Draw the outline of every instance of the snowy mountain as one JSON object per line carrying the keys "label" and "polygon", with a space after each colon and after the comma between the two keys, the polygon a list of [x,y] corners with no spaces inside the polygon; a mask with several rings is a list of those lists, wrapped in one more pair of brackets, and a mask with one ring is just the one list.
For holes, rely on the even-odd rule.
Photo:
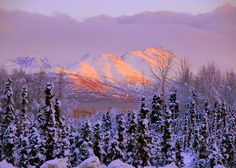
{"label": "snowy mountain", "polygon": [[7,66],[11,69],[15,68],[24,70],[29,73],[35,73],[39,72],[42,68],[49,72],[53,72],[52,74],[56,72],[63,71],[69,79],[73,81],[73,87],[75,90],[80,92],[102,94],[107,96],[118,97],[129,97],[129,94],[136,95],[146,87],[151,86],[153,82],[153,75],[150,68],[157,68],[160,63],[159,59],[163,58],[168,56],[169,51],[159,48],[148,48],[143,50],[130,51],[123,55],[107,54],[96,55],[86,54],[81,57],[77,62],[71,65],[67,66],[54,65],[50,63],[47,59],[38,58],[26,56],[22,57],[18,57],[13,60],[9,61]]}

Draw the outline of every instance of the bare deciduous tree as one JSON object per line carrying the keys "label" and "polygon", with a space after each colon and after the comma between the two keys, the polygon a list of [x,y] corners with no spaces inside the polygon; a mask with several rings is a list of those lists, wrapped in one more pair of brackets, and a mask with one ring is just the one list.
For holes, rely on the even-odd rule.
{"label": "bare deciduous tree", "polygon": [[188,59],[186,58],[180,58],[180,66],[178,74],[178,78],[180,79],[178,79],[181,84],[191,84],[193,78],[193,74],[191,70],[191,65]]}
{"label": "bare deciduous tree", "polygon": [[170,50],[160,49],[163,51],[159,54],[155,54],[154,57],[156,64],[151,66],[150,68],[153,75],[158,79],[161,88],[161,92],[164,96],[165,95],[165,91],[166,83],[170,74],[171,70],[173,64],[174,56],[173,52],[169,51]]}

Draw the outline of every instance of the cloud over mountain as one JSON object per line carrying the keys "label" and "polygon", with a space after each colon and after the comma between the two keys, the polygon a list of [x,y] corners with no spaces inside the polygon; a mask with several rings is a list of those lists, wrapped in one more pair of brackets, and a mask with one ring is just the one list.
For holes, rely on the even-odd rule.
{"label": "cloud over mountain", "polygon": [[57,63],[69,63],[78,61],[85,53],[89,53],[94,56],[107,53],[121,55],[128,51],[160,46],[173,50],[178,55],[190,58],[194,68],[196,68],[207,61],[215,60],[216,64],[225,69],[230,67],[235,68],[236,56],[236,19],[236,7],[229,5],[224,5],[211,12],[197,15],[164,11],[152,12],[145,12],[131,16],[124,16],[115,18],[103,15],[91,18],[81,22],[75,20],[64,14],[56,13],[54,17],[44,16],[39,14],[20,11],[8,11],[0,8],[0,52],[1,62],[12,58],[16,56],[23,56],[27,55],[39,57],[46,57]]}

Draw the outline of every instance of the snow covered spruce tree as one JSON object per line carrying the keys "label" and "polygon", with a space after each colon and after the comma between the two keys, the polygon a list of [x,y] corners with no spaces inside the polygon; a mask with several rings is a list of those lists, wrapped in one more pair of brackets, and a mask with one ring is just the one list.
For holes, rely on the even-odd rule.
{"label": "snow covered spruce tree", "polygon": [[80,139],[80,136],[78,132],[77,132],[73,126],[71,126],[70,131],[70,135],[69,139],[70,143],[70,148],[71,154],[69,160],[72,167],[76,167],[79,163],[79,153],[80,141],[79,143]]}
{"label": "snow covered spruce tree", "polygon": [[135,114],[132,112],[128,112],[127,117],[126,132],[127,140],[125,150],[126,148],[126,154],[125,161],[129,164],[134,165],[135,152],[135,148],[137,145],[136,137],[137,131],[137,126]]}
{"label": "snow covered spruce tree", "polygon": [[160,132],[161,131],[162,115],[162,110],[163,110],[162,108],[163,104],[162,106],[163,101],[162,101],[160,96],[157,96],[156,93],[153,97],[152,102],[152,110],[150,115],[151,123],[152,130],[156,132]]}
{"label": "snow covered spruce tree", "polygon": [[43,146],[43,142],[40,135],[35,123],[31,123],[30,127],[29,140],[29,156],[28,154],[29,164],[32,166],[39,167],[44,163],[46,158],[45,158],[44,154],[45,148]]}
{"label": "snow covered spruce tree", "polygon": [[197,129],[197,124],[196,122],[197,112],[195,99],[193,97],[189,99],[188,110],[187,110],[189,114],[187,115],[189,116],[188,123],[187,141],[187,145],[186,147],[188,148],[192,148],[193,144],[194,138],[198,136],[194,134],[198,132]]}
{"label": "snow covered spruce tree", "polygon": [[189,110],[185,111],[184,120],[184,126],[182,135],[184,138],[184,143],[183,141],[184,145],[184,147],[183,147],[185,152],[186,151],[189,149],[190,143],[189,138],[188,140],[189,136],[189,130],[190,132],[189,127],[190,124],[189,119],[190,118],[189,115],[188,111]]}
{"label": "snow covered spruce tree", "polygon": [[65,124],[64,118],[61,113],[61,103],[58,98],[57,100],[56,98],[54,107],[55,111],[55,115],[56,129],[58,138],[55,152],[54,153],[55,157],[58,158],[69,158],[70,154],[70,149],[69,134],[68,129]]}
{"label": "snow covered spruce tree", "polygon": [[228,113],[226,105],[224,101],[223,101],[221,105],[222,110],[221,108],[222,115],[221,113],[221,115],[223,123],[221,124],[222,126],[222,128],[227,128],[228,124],[227,126],[228,118]]}
{"label": "snow covered spruce tree", "polygon": [[163,116],[164,115],[163,108],[163,101],[161,98],[161,96],[154,95],[152,101],[152,110],[150,116],[151,121],[150,124],[150,132],[152,137],[153,143],[154,144],[151,144],[153,151],[153,159],[152,163],[157,166],[159,165],[160,157],[161,159],[160,144],[160,140],[162,128]]}
{"label": "snow covered spruce tree", "polygon": [[163,126],[163,130],[161,144],[161,155],[162,153],[160,164],[163,165],[169,164],[174,161],[175,156],[174,155],[174,142],[172,130],[172,113],[170,109],[168,108],[166,108],[164,116]]}
{"label": "snow covered spruce tree", "polygon": [[179,105],[177,101],[177,95],[176,91],[177,93],[176,89],[175,91],[170,93],[170,95],[169,102],[170,100],[169,109],[171,110],[172,116],[171,115],[172,121],[172,127],[175,134],[176,134],[178,129],[177,126],[178,122],[177,120],[179,116]]}
{"label": "snow covered spruce tree", "polygon": [[26,168],[29,166],[29,162],[28,158],[29,152],[28,146],[29,148],[29,141],[28,139],[30,126],[30,122],[28,114],[28,106],[27,108],[28,100],[28,91],[27,86],[24,86],[22,89],[21,96],[22,100],[20,118],[20,122],[17,129],[20,131],[18,131],[19,135],[19,139],[17,147],[18,151],[17,151],[19,160],[18,158],[17,164],[19,167]]}
{"label": "snow covered spruce tree", "polygon": [[79,151],[79,161],[81,162],[85,160],[94,154],[93,152],[92,145],[92,131],[90,123],[87,120],[82,126],[80,132],[81,132],[80,136],[80,140],[79,141],[81,145],[80,144]]}
{"label": "snow covered spruce tree", "polygon": [[108,153],[111,158],[110,162],[117,159],[124,160],[125,155],[124,139],[124,129],[125,131],[124,122],[124,116],[123,114],[119,114],[117,115],[116,116],[116,131],[114,132],[114,136],[112,140],[111,141],[110,145],[108,149]]}
{"label": "snow covered spruce tree", "polygon": [[111,122],[110,113],[108,112],[104,114],[102,118],[102,125],[101,127],[102,133],[101,135],[103,144],[102,142],[103,153],[104,152],[103,154],[102,152],[102,162],[107,165],[109,164],[109,160],[110,161],[112,156],[110,156],[108,150],[111,138],[112,132],[112,126]]}
{"label": "snow covered spruce tree", "polygon": [[21,109],[21,114],[20,112],[21,116],[20,118],[21,120],[21,124],[20,124],[18,129],[21,131],[17,131],[21,134],[19,135],[27,136],[29,132],[30,125],[30,121],[28,113],[28,106],[27,108],[28,102],[28,90],[27,86],[24,86],[22,89],[21,96],[22,100]]}
{"label": "snow covered spruce tree", "polygon": [[11,85],[12,85],[12,81],[13,80],[9,79],[8,80],[6,83],[6,88],[4,92],[3,103],[3,110],[1,127],[2,131],[1,129],[2,137],[1,136],[2,144],[2,151],[1,158],[2,160],[6,159],[7,161],[8,162],[13,164],[14,166],[15,162],[14,152],[16,145],[16,139],[17,141],[16,134],[15,115],[15,111],[13,107],[13,98],[12,100],[13,93]]}
{"label": "snow covered spruce tree", "polygon": [[136,167],[140,166],[142,167],[151,165],[152,155],[152,151],[151,147],[152,141],[148,127],[148,120],[149,110],[146,106],[145,99],[144,96],[141,100],[141,108],[137,118],[137,131],[138,129],[136,140],[137,140],[137,144],[135,150],[135,157],[134,166]]}
{"label": "snow covered spruce tree", "polygon": [[180,168],[184,167],[184,163],[182,153],[182,148],[180,139],[178,139],[175,144],[175,164]]}
{"label": "snow covered spruce tree", "polygon": [[53,91],[52,93],[53,86],[51,83],[47,83],[47,85],[44,91],[46,96],[45,97],[45,104],[46,106],[39,111],[41,112],[39,112],[42,117],[38,118],[39,119],[38,122],[41,136],[42,136],[45,149],[45,153],[46,161],[49,160],[51,160],[55,158],[54,152],[56,148],[57,140],[57,135],[55,117],[55,112],[54,107],[52,101],[53,96],[54,98]]}
{"label": "snow covered spruce tree", "polygon": [[223,164],[227,167],[233,168],[236,164],[236,150],[234,144],[234,138],[235,138],[232,133],[230,133],[226,128],[224,135],[223,133],[223,137],[221,141],[221,151],[223,159]]}
{"label": "snow covered spruce tree", "polygon": [[197,161],[197,167],[201,168],[208,167],[209,167],[209,159],[208,157],[210,153],[209,144],[209,131],[208,126],[207,113],[205,113],[203,119],[200,129],[199,134],[199,145],[197,153],[198,156]]}
{"label": "snow covered spruce tree", "polygon": [[101,131],[101,123],[99,122],[95,124],[93,130],[93,149],[95,156],[97,156],[99,159],[100,161],[102,158],[102,153],[101,138],[101,133],[100,135]]}
{"label": "snow covered spruce tree", "polygon": [[223,165],[222,160],[222,156],[220,151],[215,141],[215,139],[213,143],[212,141],[210,147],[209,162],[209,167],[214,168],[214,166],[216,166],[218,164]]}
{"label": "snow covered spruce tree", "polygon": [[[219,137],[220,135],[221,118],[221,108],[219,103],[217,102],[219,101],[216,101],[214,106],[213,113],[213,120],[212,133],[215,137]],[[219,143],[218,141],[217,143]]]}

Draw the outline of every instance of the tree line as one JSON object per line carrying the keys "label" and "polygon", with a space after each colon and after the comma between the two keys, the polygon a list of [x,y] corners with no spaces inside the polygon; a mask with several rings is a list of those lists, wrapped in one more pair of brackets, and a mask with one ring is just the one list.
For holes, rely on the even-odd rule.
{"label": "tree line", "polygon": [[236,123],[235,110],[231,108],[224,102],[217,101],[212,108],[206,98],[202,109],[196,104],[197,98],[195,92],[188,98],[187,111],[181,117],[177,97],[177,90],[170,93],[168,102],[163,101],[163,95],[154,95],[151,102],[151,107],[147,106],[146,98],[142,97],[141,102],[140,109],[136,112],[119,113],[114,116],[108,112],[103,114],[102,118],[92,124],[87,120],[83,122],[79,128],[75,127],[70,123],[66,123],[62,114],[60,100],[54,97],[53,92],[53,85],[48,82],[44,90],[45,96],[45,101],[44,106],[39,109],[36,118],[29,117],[28,106],[28,90],[26,86],[23,87],[21,93],[21,109],[14,109],[13,92],[12,87],[12,80],[8,79],[5,86],[5,90],[1,101],[0,118],[0,152],[1,160],[6,160],[14,165],[22,168],[31,166],[40,167],[45,161],[57,158],[68,158],[68,167],[74,167],[89,157],[94,155],[98,157],[103,164],[107,165],[115,159],[119,159],[136,167],[153,166],[159,167],[174,162],[179,167],[184,167],[183,156],[184,153],[191,153],[194,158],[193,167],[213,167],[218,164],[228,167],[234,167],[236,159],[235,152],[236,141],[235,136]]}

